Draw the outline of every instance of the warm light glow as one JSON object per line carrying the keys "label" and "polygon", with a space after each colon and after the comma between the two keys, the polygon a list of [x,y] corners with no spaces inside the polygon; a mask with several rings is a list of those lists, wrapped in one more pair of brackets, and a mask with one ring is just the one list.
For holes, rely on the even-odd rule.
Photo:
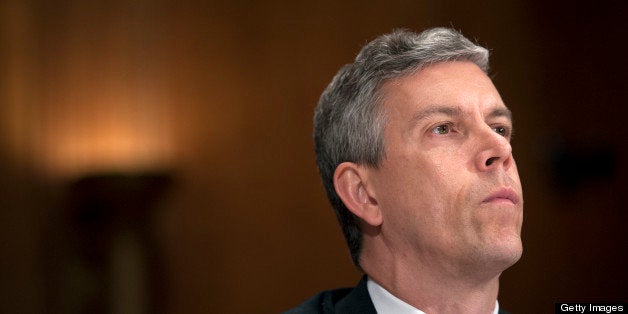
{"label": "warm light glow", "polygon": [[109,101],[97,102],[91,104],[66,106],[49,117],[47,131],[44,137],[42,165],[48,174],[59,177],[72,177],[88,173],[116,171],[127,172],[168,168],[172,158],[173,148],[172,132],[166,108],[162,102],[164,98],[150,97],[145,92],[143,97],[132,97],[135,102],[131,103],[130,100],[110,98]]}
{"label": "warm light glow", "polygon": [[122,128],[101,129],[107,135],[93,137],[77,135],[64,138],[57,144],[51,145],[49,158],[45,159],[47,171],[53,175],[70,176],[80,173],[110,171],[126,171],[167,167],[169,160],[168,155],[169,145],[146,134],[134,134]]}
{"label": "warm light glow", "polygon": [[[51,177],[74,177],[99,172],[157,170],[170,169],[175,149],[173,102],[169,92],[169,75],[159,29],[159,17],[145,7],[148,3],[123,2],[117,10],[105,11],[86,3],[75,3],[61,24],[50,20],[39,34],[34,32],[33,25],[41,25],[33,20],[37,15],[31,12],[29,6],[13,0],[11,14],[0,13],[0,34],[9,38],[0,101],[0,153],[4,152],[19,164]],[[109,21],[106,23],[88,23],[93,20]]]}

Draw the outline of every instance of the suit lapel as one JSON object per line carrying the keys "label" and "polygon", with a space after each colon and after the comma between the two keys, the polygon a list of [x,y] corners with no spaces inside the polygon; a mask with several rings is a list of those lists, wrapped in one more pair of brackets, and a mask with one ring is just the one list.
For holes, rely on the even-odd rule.
{"label": "suit lapel", "polygon": [[349,314],[353,313],[358,314],[377,314],[374,306],[370,297],[367,287],[367,277],[368,276],[364,275],[358,285],[345,297],[336,304],[335,308],[335,312],[341,314]]}

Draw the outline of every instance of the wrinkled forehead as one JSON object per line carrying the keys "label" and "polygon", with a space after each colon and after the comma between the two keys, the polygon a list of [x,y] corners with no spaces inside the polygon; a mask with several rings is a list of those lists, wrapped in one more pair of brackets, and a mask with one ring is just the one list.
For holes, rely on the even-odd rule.
{"label": "wrinkled forehead", "polygon": [[471,62],[461,61],[453,61],[434,64],[423,68],[415,72],[399,77],[391,79],[383,83],[378,93],[382,112],[388,116],[396,114],[407,115],[419,110],[426,106],[455,107],[463,114],[470,114],[474,112],[490,112],[500,108],[507,110],[497,90],[490,79],[478,66]]}

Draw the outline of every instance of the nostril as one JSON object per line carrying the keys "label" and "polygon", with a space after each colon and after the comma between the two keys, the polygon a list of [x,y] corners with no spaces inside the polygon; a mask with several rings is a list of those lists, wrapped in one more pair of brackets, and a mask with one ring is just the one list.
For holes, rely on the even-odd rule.
{"label": "nostril", "polygon": [[500,157],[492,157],[488,159],[487,159],[485,164],[486,164],[487,167],[491,165],[494,161],[498,159]]}

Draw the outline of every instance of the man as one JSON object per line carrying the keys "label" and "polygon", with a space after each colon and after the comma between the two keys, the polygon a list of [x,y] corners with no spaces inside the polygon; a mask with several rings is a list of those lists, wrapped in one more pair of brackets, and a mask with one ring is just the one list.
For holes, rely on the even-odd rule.
{"label": "man", "polygon": [[488,50],[474,44],[453,29],[435,28],[417,34],[400,30],[380,37],[365,46],[352,64],[343,67],[323,93],[315,112],[314,135],[318,166],[329,198],[335,210],[356,266],[366,274],[356,288],[322,292],[288,313],[498,313],[498,280],[501,273],[520,258],[522,251],[520,234],[523,208],[522,190],[510,143],[512,132],[511,115],[488,76]]}

